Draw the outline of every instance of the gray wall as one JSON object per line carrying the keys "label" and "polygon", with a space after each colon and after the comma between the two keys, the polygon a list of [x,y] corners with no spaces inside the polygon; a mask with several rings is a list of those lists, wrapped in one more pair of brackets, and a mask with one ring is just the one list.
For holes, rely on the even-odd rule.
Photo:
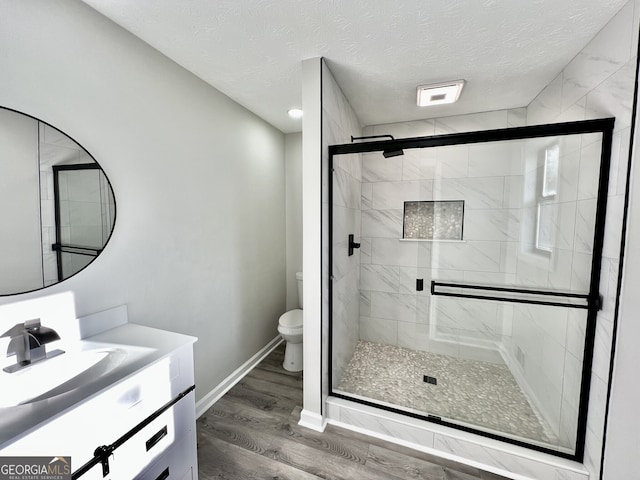
{"label": "gray wall", "polygon": [[302,133],[294,133],[285,135],[285,153],[286,209],[286,281],[287,285],[286,298],[287,310],[299,308],[298,291],[296,273],[302,271]]}
{"label": "gray wall", "polygon": [[[80,142],[102,166],[113,185],[118,209],[114,234],[103,254],[88,268],[69,280],[37,293],[0,298],[2,304],[64,291],[73,291],[78,317],[127,303],[130,321],[200,337],[195,347],[197,394],[199,399],[277,335],[277,318],[285,309],[285,135],[77,0],[28,0],[20,2],[0,0],[0,45],[0,60],[4,72],[0,81],[0,104],[36,116],[60,129]],[[0,317],[0,329],[12,320]]]}

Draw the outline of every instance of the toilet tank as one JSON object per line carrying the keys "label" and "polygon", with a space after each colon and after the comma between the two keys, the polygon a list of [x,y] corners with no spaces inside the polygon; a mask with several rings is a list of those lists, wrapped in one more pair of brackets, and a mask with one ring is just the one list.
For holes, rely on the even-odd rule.
{"label": "toilet tank", "polygon": [[303,295],[302,276],[302,272],[297,272],[296,275],[297,284],[298,290],[299,308],[303,308]]}

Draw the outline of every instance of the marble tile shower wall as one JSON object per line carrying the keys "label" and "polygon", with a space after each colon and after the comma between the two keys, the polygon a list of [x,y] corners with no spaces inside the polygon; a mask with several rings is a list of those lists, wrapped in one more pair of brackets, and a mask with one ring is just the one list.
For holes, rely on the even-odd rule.
{"label": "marble tile shower wall", "polygon": [[[593,478],[599,478],[608,378],[619,265],[621,232],[630,140],[640,12],[640,0],[631,0],[620,11],[535,99],[527,108],[527,124],[535,124],[614,116],[615,120],[605,232],[604,256],[601,267],[600,292],[604,300],[603,309],[598,313],[584,462]],[[584,334],[582,321],[576,320],[575,313],[566,320],[564,359],[557,351],[553,370],[563,370],[565,376],[576,376],[576,366],[581,360],[581,344]],[[525,336],[541,338],[544,334],[544,325],[532,324],[532,332],[514,333],[514,345],[525,341]],[[567,407],[565,398],[560,407],[561,423]],[[573,255],[585,255],[577,248]],[[554,327],[562,330],[564,324],[560,323]],[[577,232],[579,228],[577,220],[574,228]],[[575,272],[575,278],[585,275]],[[552,374],[551,365],[546,371]],[[542,340],[537,346],[546,345]],[[542,351],[545,357],[550,353]],[[589,147],[583,143],[582,148]]]}
{"label": "marble tile shower wall", "polygon": [[[343,370],[351,359],[359,337],[359,309],[360,251],[356,249],[353,256],[348,256],[348,234],[354,234],[355,238],[360,238],[361,208],[361,154],[338,157],[334,158],[334,171],[330,179],[328,173],[328,145],[349,143],[351,136],[361,136],[360,123],[325,63],[323,62],[322,80],[323,178],[323,214],[325,223],[328,218],[328,181],[333,182],[333,237],[332,241],[333,253],[333,350],[332,361],[333,382],[337,385],[340,381]],[[328,237],[323,239],[323,278],[328,278]],[[328,316],[328,304],[323,304],[323,312]],[[323,341],[327,346],[328,335],[323,331]],[[328,301],[328,294],[323,291],[323,299]],[[323,318],[323,325],[328,326],[327,318]],[[329,229],[324,229],[327,235]]]}
{"label": "marble tile shower wall", "polygon": [[[488,302],[430,297],[429,286],[432,279],[501,284],[515,281],[515,263],[510,259],[520,235],[519,223],[523,177],[523,157],[520,145],[510,143],[444,147],[406,151],[404,156],[385,158],[379,153],[362,155],[362,216],[360,301],[360,339],[473,359],[502,362],[495,344],[502,338],[501,308]],[[406,200],[465,200],[464,242],[401,242],[403,207]],[[520,126],[524,124],[526,110],[522,108],[439,119],[373,126],[364,128],[365,135],[391,134],[398,138]],[[416,292],[417,278],[424,279],[425,290]]]}
{"label": "marble tile shower wall", "polygon": [[[547,290],[587,293],[589,289],[601,142],[599,135],[559,137],[555,140],[541,139],[528,141],[525,156],[525,191],[521,216],[522,236],[515,252],[515,284]],[[501,348],[504,359],[521,386],[546,422],[555,441],[572,451],[575,446],[586,315],[585,310],[519,304],[502,306],[504,333]],[[544,174],[544,153],[549,146],[557,146],[559,151],[557,193],[547,198],[543,197],[541,192]],[[538,217],[548,219],[543,245],[535,246],[539,231],[536,225]]]}

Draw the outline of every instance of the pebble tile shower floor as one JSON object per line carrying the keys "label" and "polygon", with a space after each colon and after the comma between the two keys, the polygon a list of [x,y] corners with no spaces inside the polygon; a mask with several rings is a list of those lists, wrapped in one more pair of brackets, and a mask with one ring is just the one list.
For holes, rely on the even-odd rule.
{"label": "pebble tile shower floor", "polygon": [[[507,366],[458,358],[359,340],[352,358],[344,372],[337,390],[439,416],[444,419],[462,422],[500,432],[547,443],[550,439],[548,430],[534,412]],[[424,375],[436,378],[437,385],[425,382]]]}

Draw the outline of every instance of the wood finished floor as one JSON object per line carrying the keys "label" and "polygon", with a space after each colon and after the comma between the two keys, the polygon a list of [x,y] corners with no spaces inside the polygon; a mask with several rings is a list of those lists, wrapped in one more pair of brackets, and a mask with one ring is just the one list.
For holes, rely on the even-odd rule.
{"label": "wood finished floor", "polygon": [[281,344],[259,365],[197,420],[199,480],[223,479],[228,480],[260,479],[285,480],[336,479],[391,480],[421,479],[430,480],[503,480],[504,477],[481,471],[472,467],[452,462],[401,446],[330,425],[321,433],[297,425],[302,405],[302,375],[285,371],[282,366],[285,347]]}

